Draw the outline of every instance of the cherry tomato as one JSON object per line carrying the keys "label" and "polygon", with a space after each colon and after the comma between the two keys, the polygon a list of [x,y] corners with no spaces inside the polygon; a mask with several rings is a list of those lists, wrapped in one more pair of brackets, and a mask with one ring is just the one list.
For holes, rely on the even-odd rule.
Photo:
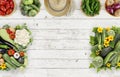
{"label": "cherry tomato", "polygon": [[9,29],[6,29],[7,33],[10,34],[13,32]]}
{"label": "cherry tomato", "polygon": [[24,56],[24,52],[22,51],[18,53],[21,55],[19,56],[23,57]]}
{"label": "cherry tomato", "polygon": [[15,33],[13,32],[14,33],[10,33],[9,35],[12,40],[15,38]]}
{"label": "cherry tomato", "polygon": [[0,6],[0,10],[4,12],[6,12],[6,10],[5,6]]}
{"label": "cherry tomato", "polygon": [[0,11],[0,15],[5,16],[5,13],[2,11]]}
{"label": "cherry tomato", "polygon": [[5,5],[6,4],[6,0],[0,0],[0,5]]}
{"label": "cherry tomato", "polygon": [[13,9],[9,9],[6,11],[6,15],[8,15],[12,13]]}
{"label": "cherry tomato", "polygon": [[10,6],[9,2],[6,2],[6,7],[5,5],[6,9],[7,11],[10,7]]}
{"label": "cherry tomato", "polygon": [[10,4],[11,8],[14,8],[14,2],[12,1],[10,1]]}
{"label": "cherry tomato", "polygon": [[8,51],[8,55],[13,56],[15,52],[13,49],[9,49]]}

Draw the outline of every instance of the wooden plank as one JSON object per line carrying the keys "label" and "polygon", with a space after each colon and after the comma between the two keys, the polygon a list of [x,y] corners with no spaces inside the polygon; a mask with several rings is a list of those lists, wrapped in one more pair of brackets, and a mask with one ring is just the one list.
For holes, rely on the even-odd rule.
{"label": "wooden plank", "polygon": [[[89,50],[29,50],[28,53],[29,58],[32,59],[62,59],[60,60],[65,59],[71,60],[69,59],[76,59],[74,60],[79,59],[81,59],[79,60],[84,59],[91,59],[89,58],[90,52]],[[37,56],[38,55],[40,56]]]}
{"label": "wooden plank", "polygon": [[89,67],[89,65],[91,61],[90,60],[86,60],[82,59],[84,60],[74,59],[76,60],[71,59],[67,60],[69,59],[29,59],[29,63],[28,68],[34,68],[38,69],[36,68],[43,69],[88,69]]}
{"label": "wooden plank", "polygon": [[34,49],[37,50],[35,49],[39,50],[37,49],[42,50],[89,50],[90,49],[89,40],[34,40],[32,44],[32,46],[30,46],[30,49]]}
{"label": "wooden plank", "polygon": [[[9,24],[14,26],[14,25],[26,23],[30,29],[35,30],[42,30],[40,29],[44,30],[43,29],[47,30],[49,29],[54,30],[58,30],[62,29],[66,30],[70,29],[73,30],[77,29],[76,30],[80,29],[82,31],[87,30],[92,31],[92,28],[96,26],[106,27],[108,26],[112,26],[114,25],[119,26],[120,24],[119,20],[95,20],[97,21],[93,20],[80,20],[76,19],[76,20],[71,19],[67,20],[58,20],[52,19],[54,20],[17,20],[17,22],[14,21],[16,20],[10,20],[6,22],[6,20],[0,20],[0,26],[4,25],[5,24]],[[87,31],[86,32],[87,34]]]}
{"label": "wooden plank", "polygon": [[89,36],[88,35],[92,34],[91,30],[87,30],[75,29],[66,29],[68,30],[62,29],[57,29],[59,30],[55,29],[51,30],[52,29],[45,30],[47,29],[42,29],[38,30],[32,30],[33,36],[34,34],[34,39],[41,40],[65,40],[63,39],[70,40],[84,40],[82,39],[87,40],[89,39]]}

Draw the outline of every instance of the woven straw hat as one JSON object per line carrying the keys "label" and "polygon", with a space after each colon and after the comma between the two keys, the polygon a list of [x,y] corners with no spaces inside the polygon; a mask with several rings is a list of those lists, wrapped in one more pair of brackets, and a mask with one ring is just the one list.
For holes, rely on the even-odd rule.
{"label": "woven straw hat", "polygon": [[69,11],[71,6],[71,0],[44,0],[44,2],[46,9],[51,15],[56,16],[62,16],[66,15]]}

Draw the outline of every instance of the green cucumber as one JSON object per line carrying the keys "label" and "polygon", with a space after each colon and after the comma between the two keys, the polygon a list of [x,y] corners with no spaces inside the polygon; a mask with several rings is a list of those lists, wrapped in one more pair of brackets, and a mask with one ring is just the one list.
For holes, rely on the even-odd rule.
{"label": "green cucumber", "polygon": [[116,45],[114,50],[117,51],[119,51],[120,53],[120,41],[118,41],[118,43]]}
{"label": "green cucumber", "polygon": [[115,46],[117,43],[120,39],[120,34],[116,34],[115,39],[114,37]]}
{"label": "green cucumber", "polygon": [[103,29],[102,38],[102,44],[104,44],[104,42],[106,35],[106,31],[107,30]]}
{"label": "green cucumber", "polygon": [[26,53],[25,52],[24,61],[23,67],[26,67],[28,63],[28,58]]}
{"label": "green cucumber", "polygon": [[23,65],[19,63],[14,57],[10,57],[12,63],[17,66],[19,67]]}
{"label": "green cucumber", "polygon": [[99,42],[98,40],[98,47],[100,51],[102,48],[102,42],[101,38],[102,40],[102,35],[100,34],[98,34],[98,38]]}
{"label": "green cucumber", "polygon": [[117,57],[116,57],[112,60],[111,65],[112,66],[116,66],[117,62]]}
{"label": "green cucumber", "polygon": [[12,63],[10,58],[8,54],[4,54],[3,57],[4,60],[11,65],[12,65],[12,67],[16,68],[16,66]]}
{"label": "green cucumber", "polygon": [[118,56],[117,61],[118,64],[120,61],[120,56]]}
{"label": "green cucumber", "polygon": [[114,51],[113,51],[111,52],[105,57],[104,61],[104,65],[105,65],[109,62],[111,57],[117,53]]}
{"label": "green cucumber", "polygon": [[12,69],[17,69],[10,64],[6,62],[7,63],[5,63],[7,67],[11,70]]}

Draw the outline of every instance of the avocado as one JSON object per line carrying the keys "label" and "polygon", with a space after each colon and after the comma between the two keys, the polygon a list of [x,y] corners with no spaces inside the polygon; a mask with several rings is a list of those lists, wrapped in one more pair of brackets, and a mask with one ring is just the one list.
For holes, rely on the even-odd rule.
{"label": "avocado", "polygon": [[5,29],[0,29],[0,37],[6,41],[9,42],[14,45],[14,41],[10,39],[9,35]]}

